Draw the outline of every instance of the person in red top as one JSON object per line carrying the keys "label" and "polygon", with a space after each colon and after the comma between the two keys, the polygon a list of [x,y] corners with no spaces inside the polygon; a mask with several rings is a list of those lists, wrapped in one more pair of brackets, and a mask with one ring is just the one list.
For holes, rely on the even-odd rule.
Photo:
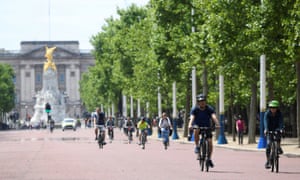
{"label": "person in red top", "polygon": [[243,134],[245,130],[245,125],[244,121],[241,116],[242,115],[238,115],[238,120],[236,122],[236,130],[238,134],[238,142],[240,145],[243,144]]}

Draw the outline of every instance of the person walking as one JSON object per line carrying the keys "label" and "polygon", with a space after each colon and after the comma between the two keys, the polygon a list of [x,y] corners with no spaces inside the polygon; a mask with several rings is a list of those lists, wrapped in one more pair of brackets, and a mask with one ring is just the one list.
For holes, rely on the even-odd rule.
{"label": "person walking", "polygon": [[243,120],[241,115],[238,115],[238,118],[236,122],[236,129],[238,136],[238,144],[241,145],[243,144],[243,135],[245,131],[245,125],[244,120]]}

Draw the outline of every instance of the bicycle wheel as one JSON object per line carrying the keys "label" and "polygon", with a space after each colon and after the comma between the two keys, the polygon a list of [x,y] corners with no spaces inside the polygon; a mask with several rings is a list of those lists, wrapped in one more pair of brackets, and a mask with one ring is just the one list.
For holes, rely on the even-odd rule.
{"label": "bicycle wheel", "polygon": [[103,147],[103,143],[104,139],[103,140],[102,132],[100,132],[98,138],[98,144],[100,149],[104,148]]}
{"label": "bicycle wheel", "polygon": [[279,157],[278,150],[279,148],[277,142],[274,142],[275,146],[274,144],[275,148],[274,155],[274,164],[276,171],[277,174],[279,170]]}
{"label": "bicycle wheel", "polygon": [[271,144],[271,148],[269,160],[270,161],[271,169],[272,173],[274,171],[274,167],[275,153],[275,146],[273,141]]}
{"label": "bicycle wheel", "polygon": [[199,156],[198,159],[199,157],[199,162],[201,170],[202,171],[204,171],[204,165],[206,153],[205,145],[202,143],[200,143],[200,148],[198,156]]}
{"label": "bicycle wheel", "polygon": [[142,149],[146,149],[145,148],[146,137],[145,134],[142,134]]}
{"label": "bicycle wheel", "polygon": [[205,142],[205,154],[206,164],[205,162],[206,168],[207,173],[209,170],[210,165],[209,162],[209,156],[208,158],[209,154],[209,145],[207,139]]}

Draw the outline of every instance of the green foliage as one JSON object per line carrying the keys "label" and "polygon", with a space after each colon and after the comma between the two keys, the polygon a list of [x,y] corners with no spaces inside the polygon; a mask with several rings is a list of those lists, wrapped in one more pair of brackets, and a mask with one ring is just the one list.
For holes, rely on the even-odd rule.
{"label": "green foliage", "polygon": [[96,60],[96,65],[89,70],[83,77],[80,90],[82,98],[86,106],[92,109],[95,105],[117,103],[121,94],[132,96],[136,99],[141,99],[143,103],[150,102],[151,112],[157,112],[157,90],[160,86],[164,110],[170,110],[172,97],[172,83],[176,81],[177,89],[177,108],[185,108],[186,94],[190,92],[187,83],[191,83],[190,76],[192,68],[196,66],[199,88],[205,83],[199,80],[205,69],[208,73],[207,79],[209,90],[209,102],[216,102],[218,95],[218,82],[217,78],[219,74],[224,75],[225,83],[225,104],[227,108],[231,102],[233,105],[249,107],[251,96],[260,97],[251,91],[251,85],[259,83],[259,58],[264,53],[267,58],[267,83],[268,95],[267,99],[276,98],[287,104],[294,104],[296,95],[295,59],[299,59],[300,19],[299,0],[290,1],[286,0],[280,2],[268,0],[262,2],[258,0],[254,1],[203,0],[199,1],[191,0],[178,1],[170,0],[150,0],[149,6],[143,7],[131,6],[126,9],[118,9],[119,19],[110,18],[106,20],[107,24],[101,31],[90,39],[95,48],[94,53]]}
{"label": "green foliage", "polygon": [[12,110],[15,104],[14,105],[15,91],[14,92],[15,87],[13,81],[14,76],[14,72],[11,66],[7,64],[0,64],[0,100],[1,98],[0,105],[0,111],[6,113],[4,112],[8,112]]}

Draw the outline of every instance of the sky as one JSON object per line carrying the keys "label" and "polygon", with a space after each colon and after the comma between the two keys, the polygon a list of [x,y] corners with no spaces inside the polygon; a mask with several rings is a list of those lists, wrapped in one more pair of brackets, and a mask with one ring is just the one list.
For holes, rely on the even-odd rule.
{"label": "sky", "polygon": [[145,6],[150,0],[0,0],[0,49],[11,50],[19,50],[21,41],[79,41],[79,49],[93,49],[93,46],[89,42],[90,38],[100,32],[103,25],[105,25],[105,19],[112,17],[117,18],[117,8],[125,9],[133,3],[139,6]]}

